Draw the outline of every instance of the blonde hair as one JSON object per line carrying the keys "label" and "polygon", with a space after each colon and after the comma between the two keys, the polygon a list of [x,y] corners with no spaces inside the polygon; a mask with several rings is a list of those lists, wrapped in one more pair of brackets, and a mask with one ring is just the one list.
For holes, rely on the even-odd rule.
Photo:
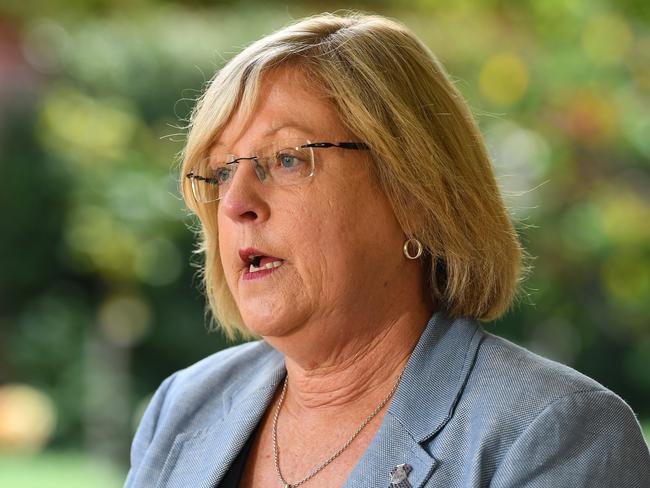
{"label": "blonde hair", "polygon": [[[326,94],[337,108],[342,125],[372,149],[373,169],[406,235],[416,237],[424,245],[428,292],[452,317],[469,316],[484,321],[494,320],[504,314],[514,301],[527,268],[523,264],[525,255],[500,195],[482,136],[466,104],[435,57],[421,41],[403,25],[388,18],[351,13],[345,15],[323,14],[298,21],[255,42],[238,54],[217,73],[198,102],[192,115],[181,174],[186,174],[206,153],[235,110],[242,109],[251,115],[263,75],[272,69],[290,65],[298,68]],[[189,182],[183,177],[182,188],[186,203],[199,217],[201,224],[199,252],[204,254],[203,281],[210,308],[218,323],[229,337],[252,335],[243,322],[225,280],[218,249],[216,203],[199,205],[193,200]]]}

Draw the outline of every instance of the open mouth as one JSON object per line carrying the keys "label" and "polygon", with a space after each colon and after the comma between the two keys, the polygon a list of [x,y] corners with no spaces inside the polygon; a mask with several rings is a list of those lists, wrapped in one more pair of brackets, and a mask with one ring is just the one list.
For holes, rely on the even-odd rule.
{"label": "open mouth", "polygon": [[248,257],[249,263],[249,273],[254,273],[259,271],[272,269],[280,267],[284,262],[282,259],[269,256],[261,255],[251,255]]}
{"label": "open mouth", "polygon": [[264,252],[254,248],[251,247],[239,250],[239,255],[243,265],[244,275],[244,279],[252,279],[258,277],[262,277],[274,271],[285,263],[284,259],[265,254]]}

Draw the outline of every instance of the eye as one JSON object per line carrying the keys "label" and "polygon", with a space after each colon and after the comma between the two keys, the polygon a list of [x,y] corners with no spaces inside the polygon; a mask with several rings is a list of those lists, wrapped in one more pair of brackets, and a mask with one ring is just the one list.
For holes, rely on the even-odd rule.
{"label": "eye", "polygon": [[275,168],[281,170],[296,170],[304,167],[307,162],[307,156],[298,150],[289,148],[278,151],[275,156]]}
{"label": "eye", "polygon": [[295,167],[301,163],[297,156],[287,153],[280,153],[277,157],[279,165],[283,168],[289,169]]}
{"label": "eye", "polygon": [[214,175],[212,179],[214,184],[221,185],[225,184],[229,182],[232,176],[232,169],[228,167],[220,167],[214,171]]}

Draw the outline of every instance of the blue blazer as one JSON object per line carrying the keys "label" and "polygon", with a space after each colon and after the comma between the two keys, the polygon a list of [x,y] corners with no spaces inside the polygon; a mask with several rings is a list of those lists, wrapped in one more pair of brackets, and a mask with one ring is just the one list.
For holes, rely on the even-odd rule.
{"label": "blue blazer", "polygon": [[[378,432],[345,483],[346,488],[404,487],[391,483],[391,471],[406,463],[410,487],[515,487],[538,488],[561,487],[650,487],[650,455],[634,413],[619,397],[591,379],[567,367],[538,356],[503,339],[485,332],[476,320],[464,318],[453,320],[439,310],[430,320],[410,358],[399,387],[392,400]],[[127,488],[216,488],[263,415],[286,372],[282,355],[261,340],[221,351],[167,378],[156,392],[143,417],[132,444],[131,466],[126,483]]]}

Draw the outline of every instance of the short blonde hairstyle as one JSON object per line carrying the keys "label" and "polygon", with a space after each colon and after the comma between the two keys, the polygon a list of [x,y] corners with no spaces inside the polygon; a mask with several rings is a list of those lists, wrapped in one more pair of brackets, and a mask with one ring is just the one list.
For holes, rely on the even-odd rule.
{"label": "short blonde hairstyle", "polygon": [[[199,100],[191,117],[187,142],[183,156],[183,176],[206,154],[233,113],[240,108],[250,115],[255,105],[263,75],[272,69],[287,66],[300,69],[334,103],[344,127],[371,148],[373,170],[405,234],[419,239],[424,247],[428,293],[453,317],[468,316],[484,321],[494,320],[505,313],[516,297],[527,269],[523,264],[525,255],[499,192],[482,136],[465,102],[434,55],[413,33],[400,23],[383,17],[348,13],[343,15],[325,14],[300,20],[255,42],[234,57],[216,74]],[[193,199],[189,182],[183,177],[182,189],[187,206],[198,215],[201,224],[198,251],[204,255],[202,274],[204,289],[214,318],[228,336],[251,337],[226,283],[218,250],[217,203],[199,205]]]}

